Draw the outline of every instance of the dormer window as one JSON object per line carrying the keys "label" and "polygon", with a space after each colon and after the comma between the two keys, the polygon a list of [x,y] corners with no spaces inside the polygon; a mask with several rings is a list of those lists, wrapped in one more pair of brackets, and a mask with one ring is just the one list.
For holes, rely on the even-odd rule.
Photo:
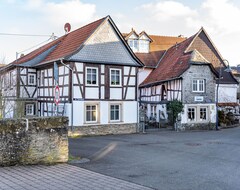
{"label": "dormer window", "polygon": [[134,52],[138,52],[138,40],[136,39],[129,39],[128,42],[129,45]]}
{"label": "dormer window", "polygon": [[139,52],[144,53],[148,53],[149,51],[149,41],[148,40],[144,40],[140,39],[139,42]]}

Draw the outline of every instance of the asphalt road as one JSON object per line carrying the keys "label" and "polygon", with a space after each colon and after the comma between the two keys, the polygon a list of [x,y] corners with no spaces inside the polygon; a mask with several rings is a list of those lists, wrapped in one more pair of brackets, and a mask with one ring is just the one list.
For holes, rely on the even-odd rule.
{"label": "asphalt road", "polygon": [[235,190],[240,189],[240,128],[225,129],[218,131],[182,132],[164,131],[143,134],[123,135],[109,136],[89,137],[69,139],[70,149],[70,154],[74,156],[80,156],[83,158],[88,158],[90,161],[86,163],[76,164],[77,166],[103,174],[125,180],[156,189],[171,190],[185,190],[189,189],[200,190]]}

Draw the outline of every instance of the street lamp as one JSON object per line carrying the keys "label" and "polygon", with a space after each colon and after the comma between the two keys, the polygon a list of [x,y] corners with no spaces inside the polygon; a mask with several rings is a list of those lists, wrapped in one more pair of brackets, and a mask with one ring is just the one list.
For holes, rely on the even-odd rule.
{"label": "street lamp", "polygon": [[[219,122],[218,115],[218,93],[219,89],[220,79],[223,78],[222,75],[222,65],[223,63],[227,63],[227,68],[223,71],[227,72],[231,72],[232,69],[230,68],[229,63],[226,59],[221,60],[224,62],[220,62],[220,66],[219,73],[217,80],[217,84],[216,95],[216,130],[219,130],[218,126]],[[224,65],[225,67],[225,64]]]}

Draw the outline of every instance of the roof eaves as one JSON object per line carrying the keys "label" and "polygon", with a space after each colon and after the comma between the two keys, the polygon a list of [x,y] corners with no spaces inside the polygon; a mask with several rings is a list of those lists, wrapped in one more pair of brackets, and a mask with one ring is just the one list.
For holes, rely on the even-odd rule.
{"label": "roof eaves", "polygon": [[164,83],[170,81],[178,79],[182,79],[182,78],[180,75],[179,77],[169,78],[171,79],[162,80],[154,82],[152,82],[145,84],[140,84],[139,87],[140,88],[148,87],[153,86]]}

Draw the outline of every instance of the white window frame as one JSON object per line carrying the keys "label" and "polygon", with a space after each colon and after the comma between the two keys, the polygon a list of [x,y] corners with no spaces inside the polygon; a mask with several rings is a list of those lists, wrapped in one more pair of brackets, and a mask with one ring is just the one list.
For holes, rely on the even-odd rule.
{"label": "white window frame", "polygon": [[139,42],[139,48],[138,46],[139,52],[145,53],[149,53],[149,40],[144,39],[140,39]]}
{"label": "white window frame", "polygon": [[[30,74],[32,73],[28,74],[28,85],[36,85],[36,74]],[[33,78],[33,83],[31,80],[32,76]]]}
{"label": "white window frame", "polygon": [[[121,118],[122,116],[122,104],[120,103],[110,103],[109,108],[109,118],[110,122],[119,122],[123,119]],[[119,106],[119,111],[118,109],[119,113],[119,117],[118,115],[119,119],[118,120],[116,119],[112,119],[111,117],[111,113],[112,111],[111,106]],[[114,111],[116,111],[115,109]]]}
{"label": "white window frame", "polygon": [[[99,115],[99,110],[98,112],[99,106],[99,104],[85,104],[84,110],[85,109],[84,111],[85,115],[85,123],[89,124],[94,123],[98,123]],[[87,111],[87,106],[96,106],[96,111],[95,109],[96,113],[96,119],[94,120],[88,121],[87,118],[87,113],[88,109]],[[94,111],[92,109],[89,111]]]}
{"label": "white window frame", "polygon": [[[33,103],[27,103],[25,106],[26,112],[26,116],[33,116],[34,114],[34,107],[35,107]],[[31,112],[29,112],[30,109]]]}
{"label": "white window frame", "polygon": [[[98,86],[99,81],[97,80],[99,80],[98,77],[98,68],[96,67],[86,67],[85,73],[86,71],[85,76],[85,85],[88,86]],[[88,74],[87,71],[88,69],[92,69],[96,70],[96,84],[88,84],[87,82],[87,78]]]}
{"label": "white window frame", "polygon": [[[188,106],[187,109],[187,118],[188,122],[193,123],[193,122],[198,123],[204,123],[209,122],[209,106],[200,105],[196,106],[198,105],[191,105],[193,106]],[[188,117],[188,109],[190,108],[194,109],[195,115],[195,116],[194,120],[190,120]],[[200,110],[202,109],[206,109],[206,119],[201,119]]]}
{"label": "white window frame", "polygon": [[[201,93],[205,92],[205,79],[193,79],[192,82],[192,92],[201,92]],[[194,86],[195,84],[197,89],[195,91]],[[200,89],[200,85],[202,85],[202,89],[201,91]],[[202,84],[201,83],[202,81]]]}
{"label": "white window frame", "polygon": [[130,47],[134,52],[138,52],[139,48],[139,44],[138,39],[130,39],[129,38],[128,43]]}
{"label": "white window frame", "polygon": [[[110,79],[109,82],[110,80],[110,86],[122,86],[122,73],[121,69],[111,68],[110,69],[110,77],[109,75]],[[119,71],[119,84],[112,84],[112,71]]]}
{"label": "white window frame", "polygon": [[[197,120],[197,107],[193,106],[189,106],[188,108],[187,106],[187,118],[188,122],[196,122]],[[194,111],[194,118],[192,121],[189,117],[189,109],[193,109]]]}
{"label": "white window frame", "polygon": [[[199,109],[199,120],[202,121],[208,121],[208,107],[201,106]],[[201,109],[206,109],[206,119],[202,119],[201,116]]]}

